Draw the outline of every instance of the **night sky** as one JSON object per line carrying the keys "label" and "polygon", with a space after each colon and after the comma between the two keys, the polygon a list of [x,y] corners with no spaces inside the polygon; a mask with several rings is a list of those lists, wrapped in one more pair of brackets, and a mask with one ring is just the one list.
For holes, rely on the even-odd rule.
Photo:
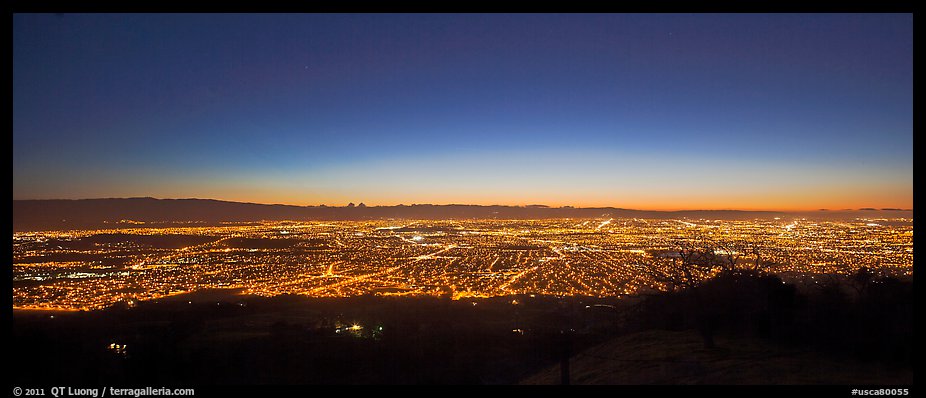
{"label": "night sky", "polygon": [[913,208],[912,16],[903,14],[787,15],[285,15],[260,14],[184,15],[13,15],[13,199],[126,197],[199,198],[307,205],[447,203],[606,206],[647,209],[762,209],[791,210],[879,207]]}

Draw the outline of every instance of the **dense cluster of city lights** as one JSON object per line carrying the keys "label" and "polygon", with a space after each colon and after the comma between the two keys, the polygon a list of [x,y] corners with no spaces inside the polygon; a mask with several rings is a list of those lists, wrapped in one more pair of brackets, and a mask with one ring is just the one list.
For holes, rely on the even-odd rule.
{"label": "dense cluster of city lights", "polygon": [[235,288],[246,294],[269,296],[295,294],[321,297],[368,295],[449,295],[455,299],[520,294],[619,296],[666,287],[639,270],[641,266],[671,267],[672,261],[658,261],[680,245],[698,246],[710,241],[716,250],[735,252],[744,266],[755,263],[757,254],[767,270],[785,275],[847,274],[865,267],[900,276],[913,273],[913,228],[911,219],[854,220],[843,222],[820,222],[800,219],[747,221],[622,219],[512,220],[393,220],[326,222],[270,222],[212,227],[144,228],[13,233],[13,308],[80,310],[100,309],[122,301],[127,304],[209,288]]}

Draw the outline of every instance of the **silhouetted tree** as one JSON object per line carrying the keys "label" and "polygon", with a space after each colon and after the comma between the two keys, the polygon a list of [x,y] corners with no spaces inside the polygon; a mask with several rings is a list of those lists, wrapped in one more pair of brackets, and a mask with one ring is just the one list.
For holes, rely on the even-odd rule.
{"label": "silhouetted tree", "polygon": [[[772,264],[762,259],[762,252],[759,244],[742,241],[720,242],[705,238],[701,238],[693,241],[676,241],[671,245],[669,250],[651,254],[651,258],[639,266],[640,270],[662,284],[666,291],[681,291],[693,288],[723,272],[750,271],[766,271]],[[751,261],[747,261],[747,253],[753,257]]]}
{"label": "silhouetted tree", "polygon": [[867,295],[875,276],[868,267],[862,267],[850,277],[850,285],[856,292],[860,300],[864,300]]}
{"label": "silhouetted tree", "polygon": [[[701,285],[707,281],[720,275],[734,276],[744,272],[755,275],[764,271],[770,265],[762,261],[759,245],[743,241],[721,242],[702,237],[696,240],[675,242],[668,251],[653,254],[650,260],[640,265],[639,269],[661,284],[666,291],[678,293],[687,300],[690,313],[694,316],[697,329],[702,337],[705,348],[714,348],[714,332],[720,319],[723,315],[717,307],[717,292],[713,290],[711,299],[706,298]],[[748,253],[755,257],[752,261],[745,261]]]}

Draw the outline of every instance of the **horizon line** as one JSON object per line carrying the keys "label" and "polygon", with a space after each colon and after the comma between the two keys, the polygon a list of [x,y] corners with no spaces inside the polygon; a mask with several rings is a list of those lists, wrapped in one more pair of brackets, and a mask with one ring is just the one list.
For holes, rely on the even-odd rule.
{"label": "horizon line", "polygon": [[558,209],[607,209],[641,211],[658,212],[683,212],[706,211],[719,211],[787,213],[829,212],[866,211],[914,211],[911,208],[878,207],[872,206],[857,208],[845,208],[839,209],[827,208],[805,209],[765,209],[731,208],[689,208],[655,209],[624,207],[611,205],[607,206],[550,205],[541,203],[517,204],[489,204],[467,203],[430,203],[366,204],[362,202],[350,202],[344,205],[310,204],[276,203],[267,203],[210,198],[182,197],[177,198],[145,196],[134,196],[130,197],[105,197],[83,198],[44,198],[12,199],[16,201],[69,201],[92,200],[120,200],[141,199],[164,200],[194,200],[271,206],[312,207],[339,208],[355,208],[361,205],[365,207],[438,206],[459,206],[541,208]]}

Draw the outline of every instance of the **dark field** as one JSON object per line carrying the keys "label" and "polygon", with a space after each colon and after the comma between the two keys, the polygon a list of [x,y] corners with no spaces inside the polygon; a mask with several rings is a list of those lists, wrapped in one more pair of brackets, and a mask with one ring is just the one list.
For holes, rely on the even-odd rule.
{"label": "dark field", "polygon": [[414,383],[511,384],[559,360],[562,330],[580,328],[582,334],[574,339],[577,348],[603,340],[615,318],[612,313],[584,310],[584,300],[541,297],[500,298],[475,301],[452,301],[448,299],[359,297],[343,299],[310,298],[282,296],[268,299],[240,296],[212,291],[141,303],[133,308],[114,308],[86,313],[16,312],[15,321],[16,357],[21,358],[13,379],[23,382],[101,383],[114,380],[132,383],[262,384],[349,384]]}
{"label": "dark field", "polygon": [[[456,301],[445,297],[390,297],[314,298],[287,295],[268,298],[240,295],[235,290],[209,290],[146,302],[125,302],[104,310],[81,312],[14,311],[13,379],[20,383],[98,384],[102,383],[188,385],[298,384],[560,384],[562,359],[569,358],[571,384],[912,384],[912,314],[912,287],[912,283],[890,279],[876,280],[864,297],[853,297],[837,286],[830,290],[800,292],[774,278],[738,279],[734,289],[723,279],[702,286],[702,300],[696,308],[684,293],[619,299],[523,295]],[[712,347],[704,346],[704,319],[711,319]]]}

